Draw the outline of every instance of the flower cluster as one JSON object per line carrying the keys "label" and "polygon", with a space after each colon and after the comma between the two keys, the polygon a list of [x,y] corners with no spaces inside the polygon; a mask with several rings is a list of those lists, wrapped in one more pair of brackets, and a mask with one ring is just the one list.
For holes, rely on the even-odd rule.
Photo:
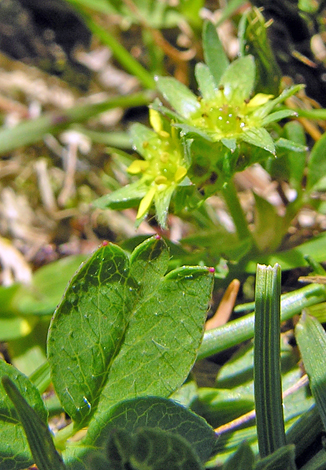
{"label": "flower cluster", "polygon": [[[150,109],[150,122],[155,132],[149,131],[147,140],[142,141],[140,146],[136,148],[144,160],[136,160],[128,167],[128,173],[134,175],[140,175],[139,185],[146,187],[147,191],[140,203],[137,215],[138,220],[143,219],[147,214],[153,201],[154,201],[159,223],[164,228],[171,198],[177,186],[185,177],[187,173],[186,164],[183,157],[177,130],[170,126],[170,133],[163,129],[163,122],[162,118],[157,111]],[[133,127],[133,134],[137,133],[141,125],[138,124]]]}
{"label": "flower cluster", "polygon": [[[253,96],[256,72],[254,58],[250,55],[240,57],[230,64],[221,47],[215,28],[212,23],[207,23],[204,29],[203,40],[206,62],[197,64],[195,72],[200,94],[199,98],[185,86],[172,77],[156,77],[157,86],[162,95],[171,106],[172,110],[165,107],[159,102],[154,103],[149,113],[152,130],[138,123],[131,127],[131,136],[134,148],[142,158],[134,161],[128,168],[128,174],[140,176],[138,180],[97,201],[96,205],[100,207],[130,207],[138,201],[139,205],[137,216],[138,224],[145,218],[154,202],[158,222],[164,229],[172,196],[179,187],[193,184],[203,186],[213,176],[220,181],[213,188],[210,193],[215,191],[228,180],[239,167],[237,160],[241,159],[245,148],[250,155],[245,165],[250,165],[259,159],[276,154],[275,142],[265,126],[295,114],[291,109],[273,109],[300,89],[300,85],[284,90],[276,99],[271,95],[259,93]],[[220,61],[216,57],[216,50],[220,50]]]}

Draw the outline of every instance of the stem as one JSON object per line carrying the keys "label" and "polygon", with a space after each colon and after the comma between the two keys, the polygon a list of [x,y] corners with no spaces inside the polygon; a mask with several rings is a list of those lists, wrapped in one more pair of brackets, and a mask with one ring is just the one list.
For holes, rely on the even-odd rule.
{"label": "stem", "polygon": [[253,238],[248,226],[245,216],[238,197],[236,189],[232,180],[230,180],[222,189],[222,194],[234,222],[237,233],[240,240],[247,238],[250,238],[253,242]]}
{"label": "stem", "polygon": [[70,424],[59,431],[58,432],[53,439],[56,448],[60,450],[64,450],[66,446],[66,441],[76,433],[76,429],[74,427],[74,423],[70,423]]}

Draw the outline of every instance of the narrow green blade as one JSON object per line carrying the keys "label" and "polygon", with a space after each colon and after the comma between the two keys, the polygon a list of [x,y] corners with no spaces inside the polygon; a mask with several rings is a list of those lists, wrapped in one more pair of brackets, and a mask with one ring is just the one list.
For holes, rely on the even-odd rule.
{"label": "narrow green blade", "polygon": [[326,334],[322,326],[316,318],[309,316],[304,312],[295,330],[296,339],[298,343],[306,371],[308,375],[311,391],[315,399],[318,410],[324,426],[326,428],[326,363],[325,359],[326,343]]}
{"label": "narrow green blade", "polygon": [[280,361],[280,287],[281,271],[278,265],[273,266],[275,267],[258,265],[257,272],[255,300],[256,308],[254,346],[254,381],[255,397],[256,419],[259,450],[261,458],[266,457],[285,445],[284,418],[283,418],[282,395]]}
{"label": "narrow green blade", "polygon": [[64,470],[65,466],[61,458],[56,450],[49,430],[46,424],[35,411],[27,402],[11,379],[7,376],[2,377],[2,384],[15,407],[26,434],[33,457],[39,470]]}

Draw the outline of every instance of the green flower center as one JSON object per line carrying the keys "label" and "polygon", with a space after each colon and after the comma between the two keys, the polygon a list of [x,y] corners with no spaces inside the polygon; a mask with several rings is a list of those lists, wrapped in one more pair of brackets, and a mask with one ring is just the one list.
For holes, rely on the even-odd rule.
{"label": "green flower center", "polygon": [[211,101],[207,102],[204,98],[201,102],[201,108],[192,119],[192,124],[207,131],[209,131],[215,134],[218,141],[221,138],[233,137],[243,132],[249,126],[245,114],[246,103],[241,106],[233,106],[226,102],[222,103],[219,99],[217,102]]}

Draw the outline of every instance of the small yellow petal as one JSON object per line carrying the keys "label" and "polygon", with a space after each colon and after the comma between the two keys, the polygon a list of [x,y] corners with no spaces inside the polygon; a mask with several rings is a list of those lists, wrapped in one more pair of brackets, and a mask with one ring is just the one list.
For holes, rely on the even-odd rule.
{"label": "small yellow petal", "polygon": [[160,114],[156,110],[152,109],[150,109],[149,112],[149,120],[151,125],[156,132],[159,133],[162,131],[162,120]]}
{"label": "small yellow petal", "polygon": [[149,191],[141,201],[139,207],[137,215],[137,219],[138,219],[144,216],[148,211],[152,203],[156,190],[157,189],[153,186],[152,186]]}
{"label": "small yellow petal", "polygon": [[144,160],[136,160],[131,163],[127,170],[129,174],[137,174],[143,172],[148,169],[149,165],[149,162]]}
{"label": "small yellow petal", "polygon": [[260,106],[264,104],[270,100],[274,95],[269,94],[269,95],[261,93],[258,93],[250,100],[247,106],[250,107],[255,107]]}
{"label": "small yellow petal", "polygon": [[187,173],[187,169],[184,167],[179,166],[177,170],[174,178],[176,182],[180,181],[181,180],[185,177]]}

